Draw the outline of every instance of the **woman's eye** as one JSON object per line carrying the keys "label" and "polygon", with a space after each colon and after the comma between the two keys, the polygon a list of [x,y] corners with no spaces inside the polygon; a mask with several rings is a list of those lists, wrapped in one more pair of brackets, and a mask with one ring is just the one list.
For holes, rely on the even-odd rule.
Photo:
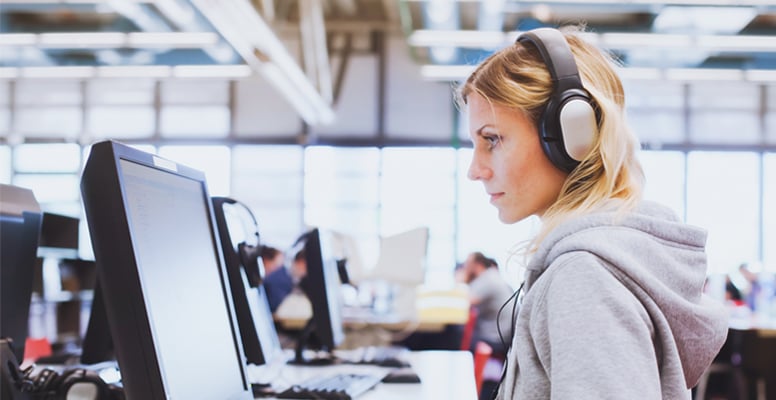
{"label": "woman's eye", "polygon": [[482,136],[483,139],[487,144],[490,149],[494,148],[498,143],[500,139],[498,136],[492,135],[486,135]]}

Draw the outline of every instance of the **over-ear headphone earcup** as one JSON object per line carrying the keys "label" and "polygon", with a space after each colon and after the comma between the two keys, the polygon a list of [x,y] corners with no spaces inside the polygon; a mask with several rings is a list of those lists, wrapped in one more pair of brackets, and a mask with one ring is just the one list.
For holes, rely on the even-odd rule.
{"label": "over-ear headphone earcup", "polygon": [[577,90],[567,90],[549,101],[541,118],[540,134],[543,150],[553,164],[566,172],[571,172],[585,157],[591,150],[594,145],[598,128],[596,114],[587,95]]}
{"label": "over-ear headphone earcup", "polygon": [[244,268],[247,276],[248,281],[251,287],[258,287],[261,283],[263,279],[264,273],[263,263],[260,260],[261,252],[262,248],[261,245],[257,246],[253,246],[241,241],[238,245],[238,250],[240,261]]}

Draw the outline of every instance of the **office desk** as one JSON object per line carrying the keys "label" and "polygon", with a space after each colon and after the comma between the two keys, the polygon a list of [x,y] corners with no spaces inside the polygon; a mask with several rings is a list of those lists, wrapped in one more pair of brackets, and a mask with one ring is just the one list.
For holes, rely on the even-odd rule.
{"label": "office desk", "polygon": [[[381,383],[365,394],[357,398],[357,400],[394,400],[398,399],[411,400],[477,400],[476,388],[473,371],[473,360],[470,352],[460,351],[420,351],[410,353],[410,361],[413,371],[418,374],[421,380],[420,384],[400,383]],[[314,376],[351,372],[387,371],[385,368],[375,366],[343,364],[323,367],[286,365],[277,380],[292,384]]]}

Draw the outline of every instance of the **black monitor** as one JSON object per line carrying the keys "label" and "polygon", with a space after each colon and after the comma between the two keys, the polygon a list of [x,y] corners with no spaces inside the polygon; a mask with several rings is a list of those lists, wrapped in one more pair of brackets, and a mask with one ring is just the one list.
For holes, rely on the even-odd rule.
{"label": "black monitor", "polygon": [[84,364],[94,364],[102,362],[115,360],[115,352],[106,312],[104,299],[99,279],[95,283],[89,318],[86,330],[82,339],[80,361]]}
{"label": "black monitor", "polygon": [[31,190],[9,185],[0,184],[0,337],[12,339],[14,348],[14,354],[19,361],[23,358],[25,341],[28,335],[29,313],[32,294],[33,277],[36,261],[36,255],[41,225],[41,214],[39,206]]}
{"label": "black monitor", "polygon": [[44,212],[41,228],[40,242],[39,247],[48,247],[62,249],[71,249],[78,250],[79,228],[79,219],[73,217],[46,212]]}
{"label": "black monitor", "polygon": [[226,276],[205,177],[202,172],[112,141],[105,141],[93,145],[82,175],[81,191],[107,317],[126,397],[141,399],[253,399],[231,303],[231,294],[225,283]]}
{"label": "black monitor", "polygon": [[[278,357],[282,357],[283,352],[275,328],[266,293],[261,282],[263,267],[256,268],[263,262],[260,256],[261,244],[258,240],[258,231],[250,211],[235,200],[227,197],[213,197],[213,206],[230,287],[244,352],[248,362],[258,365],[270,364]],[[247,229],[254,229],[256,232],[245,232],[246,229],[239,229],[246,225],[253,225]],[[248,236],[256,236],[253,243],[247,243]],[[246,257],[253,258],[253,260],[242,260]]]}
{"label": "black monitor", "polygon": [[[303,236],[307,275],[302,279],[300,286],[309,299],[312,306],[312,316],[300,336],[297,343],[294,362],[305,364],[325,364],[334,361],[332,351],[344,341],[340,279],[338,271],[337,260],[333,255],[331,249],[331,240],[329,232],[314,228]],[[314,358],[305,358],[304,349],[323,350],[325,355]]]}

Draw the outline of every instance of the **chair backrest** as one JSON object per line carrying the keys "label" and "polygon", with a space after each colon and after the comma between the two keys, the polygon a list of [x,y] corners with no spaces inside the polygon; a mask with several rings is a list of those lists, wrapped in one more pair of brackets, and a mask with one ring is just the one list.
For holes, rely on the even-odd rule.
{"label": "chair backrest", "polygon": [[477,317],[477,307],[471,306],[469,312],[469,316],[463,330],[461,345],[460,349],[467,351],[471,349],[472,343],[472,338]]}
{"label": "chair backrest", "polygon": [[480,341],[475,344],[474,361],[474,369],[475,381],[478,395],[481,391],[483,379],[483,373],[486,365],[493,351],[491,346],[485,342]]}
{"label": "chair backrest", "polygon": [[25,344],[23,360],[26,362],[33,362],[41,357],[47,357],[52,355],[52,347],[48,339],[44,337],[42,338],[33,338],[29,337],[25,339]]}

